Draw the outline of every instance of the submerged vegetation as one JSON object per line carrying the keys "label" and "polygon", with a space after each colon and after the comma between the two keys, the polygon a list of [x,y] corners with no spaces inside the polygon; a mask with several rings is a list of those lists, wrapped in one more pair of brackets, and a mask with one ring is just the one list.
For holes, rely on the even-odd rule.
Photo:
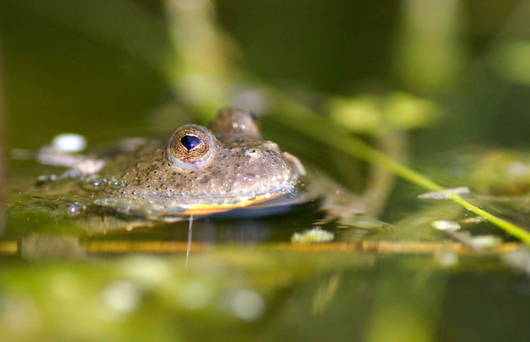
{"label": "submerged vegetation", "polygon": [[[7,140],[8,176],[3,175],[5,163],[0,159],[0,339],[9,341],[48,340],[263,340],[464,341],[529,340],[530,294],[530,153],[528,149],[528,114],[530,38],[525,25],[530,17],[530,1],[491,2],[414,0],[376,3],[297,1],[288,4],[181,0],[153,1],[52,1],[7,0],[0,4],[0,30],[4,70],[0,94],[0,150]],[[105,150],[127,136],[162,136],[186,122],[207,123],[219,109],[229,106],[251,109],[259,116],[266,137],[300,158],[328,183],[341,183],[327,192],[354,191],[366,206],[362,215],[329,221],[322,209],[344,204],[345,198],[322,198],[267,217],[208,217],[188,222],[159,223],[131,222],[127,229],[114,229],[114,217],[85,213],[83,197],[71,198],[34,186],[39,176],[64,172],[35,162],[36,152],[58,133],[75,131],[87,137],[90,150]]]}

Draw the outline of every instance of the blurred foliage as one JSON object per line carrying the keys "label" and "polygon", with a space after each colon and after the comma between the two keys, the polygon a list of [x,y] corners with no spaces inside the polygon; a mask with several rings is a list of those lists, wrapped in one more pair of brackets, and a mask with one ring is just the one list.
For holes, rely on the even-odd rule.
{"label": "blurred foliage", "polygon": [[368,95],[360,96],[356,98],[337,98],[332,100],[330,104],[330,116],[340,125],[356,133],[367,133],[375,135],[384,134],[388,134],[389,129],[406,131],[419,128],[432,126],[434,121],[439,115],[439,110],[434,102],[405,93],[392,93],[385,97],[379,98],[375,96]]}
{"label": "blurred foliage", "polygon": [[[217,339],[222,340],[275,340],[279,336],[287,336],[295,340],[320,339],[330,333],[330,324],[333,328],[333,340],[361,339],[364,335],[375,342],[395,335],[413,341],[433,340],[441,324],[448,327],[440,333],[446,339],[455,333],[466,334],[467,328],[473,328],[477,339],[493,341],[502,334],[513,337],[519,334],[510,329],[511,324],[524,324],[526,292],[509,293],[503,290],[525,282],[524,278],[499,272],[499,263],[477,264],[471,256],[462,258],[458,267],[445,270],[436,270],[437,261],[430,256],[403,257],[398,260],[382,256],[363,254],[326,253],[318,255],[257,249],[247,250],[225,248],[191,256],[190,268],[185,268],[183,258],[156,256],[126,256],[115,258],[92,258],[88,260],[63,260],[67,255],[30,263],[26,261],[13,261],[3,266],[0,276],[2,287],[0,306],[0,336],[11,341],[25,341],[35,339],[43,341],[67,340],[112,341],[156,339],[160,341]],[[479,328],[479,322],[486,318],[485,303],[481,305],[482,309],[467,317],[460,313],[462,301],[479,301],[491,296],[507,302],[513,312],[518,312],[520,319],[510,322],[502,315],[496,318],[496,329]],[[447,323],[442,317],[452,320],[455,313],[459,316],[461,329]],[[483,284],[485,280],[495,280],[502,288]],[[440,296],[443,288],[446,292],[445,297]]]}

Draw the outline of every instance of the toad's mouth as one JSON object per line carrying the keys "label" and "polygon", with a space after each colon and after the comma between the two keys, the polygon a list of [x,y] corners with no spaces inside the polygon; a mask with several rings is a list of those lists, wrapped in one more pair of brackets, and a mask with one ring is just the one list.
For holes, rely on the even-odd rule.
{"label": "toad's mouth", "polygon": [[270,194],[259,196],[249,199],[243,200],[239,202],[227,204],[198,204],[188,208],[184,211],[178,214],[178,216],[202,215],[206,215],[225,212],[234,209],[246,207],[268,201],[283,195],[287,192],[277,192],[279,193]]}
{"label": "toad's mouth", "polygon": [[297,192],[297,182],[281,188],[263,193],[250,193],[245,196],[241,195],[223,196],[209,194],[202,196],[173,196],[139,192],[135,198],[131,199],[118,196],[113,196],[96,199],[93,203],[98,206],[113,210],[122,215],[128,215],[145,218],[151,220],[168,222],[175,221],[179,221],[186,217],[193,216],[202,216],[227,212],[236,209],[243,209],[247,208],[251,209],[258,206],[267,206],[269,202],[276,202],[276,199],[280,200],[286,196],[293,197],[292,195]]}
{"label": "toad's mouth", "polygon": [[211,197],[207,200],[201,200],[191,201],[188,197],[186,202],[176,198],[172,199],[171,203],[164,202],[167,199],[158,198],[149,200],[144,198],[139,201],[131,201],[113,197],[95,200],[95,204],[104,207],[114,209],[117,213],[142,217],[156,221],[160,220],[165,221],[180,220],[184,217],[195,216],[201,216],[226,212],[235,209],[250,207],[259,204],[263,204],[277,198],[290,193],[293,189],[286,189],[272,193],[261,194],[250,197],[233,197],[229,198],[225,197],[215,199]]}

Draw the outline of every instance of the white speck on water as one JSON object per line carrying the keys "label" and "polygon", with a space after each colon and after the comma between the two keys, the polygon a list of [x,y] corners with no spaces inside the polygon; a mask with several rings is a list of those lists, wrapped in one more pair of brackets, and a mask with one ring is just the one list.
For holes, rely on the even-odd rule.
{"label": "white speck on water", "polygon": [[118,281],[111,284],[103,290],[103,300],[106,305],[112,310],[118,313],[127,313],[132,311],[137,308],[140,301],[140,291],[138,287],[131,282],[127,281]]}
{"label": "white speck on water", "polygon": [[259,318],[263,313],[265,309],[265,302],[262,296],[257,292],[252,289],[237,289],[230,295],[228,303],[230,308],[231,308],[236,316],[244,320],[253,321]]}
{"label": "white speck on water", "polygon": [[53,138],[52,143],[53,148],[59,151],[63,152],[72,153],[79,152],[85,149],[87,144],[84,136],[78,134],[72,133],[64,133],[58,135]]}
{"label": "white speck on water", "polygon": [[425,193],[418,195],[418,198],[421,199],[444,200],[449,199],[450,194],[451,195],[456,195],[461,196],[470,194],[470,191],[468,187],[457,187],[459,188],[446,189],[444,190]]}
{"label": "white speck on water", "polygon": [[460,224],[457,222],[449,220],[437,220],[433,222],[432,221],[432,226],[436,229],[442,231],[450,231],[452,232],[460,230],[461,228]]}
{"label": "white speck on water", "polygon": [[299,232],[294,233],[291,238],[291,242],[296,243],[305,243],[324,242],[328,242],[334,240],[334,234],[325,230],[324,230],[319,227],[315,227],[315,228],[304,231],[299,233]]}
{"label": "white speck on water", "polygon": [[77,202],[72,202],[74,203],[69,204],[66,209],[68,215],[72,216],[76,216],[83,212],[86,208],[86,206],[81,203]]}

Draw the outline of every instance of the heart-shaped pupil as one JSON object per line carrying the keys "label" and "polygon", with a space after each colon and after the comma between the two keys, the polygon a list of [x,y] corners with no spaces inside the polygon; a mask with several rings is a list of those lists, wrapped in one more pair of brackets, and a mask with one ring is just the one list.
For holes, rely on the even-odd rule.
{"label": "heart-shaped pupil", "polygon": [[183,137],[182,136],[181,141],[182,145],[188,150],[191,150],[198,146],[201,142],[201,139],[195,136],[189,135],[187,135]]}

